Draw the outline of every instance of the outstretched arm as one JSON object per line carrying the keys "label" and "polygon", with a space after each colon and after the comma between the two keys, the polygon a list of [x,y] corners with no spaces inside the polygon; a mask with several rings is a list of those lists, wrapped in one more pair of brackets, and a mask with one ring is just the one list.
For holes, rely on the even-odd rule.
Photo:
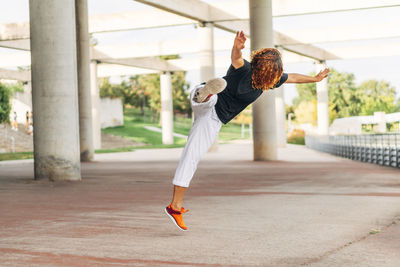
{"label": "outstretched arm", "polygon": [[245,47],[244,43],[245,45],[246,38],[243,32],[244,31],[238,32],[237,31],[233,46],[231,54],[231,61],[232,65],[236,70],[244,65],[244,61],[242,57],[242,53],[241,50]]}
{"label": "outstretched arm", "polygon": [[286,83],[308,83],[319,82],[328,76],[328,73],[331,71],[327,68],[326,68],[313,77],[314,76],[310,76],[294,73],[289,73],[288,76]]}

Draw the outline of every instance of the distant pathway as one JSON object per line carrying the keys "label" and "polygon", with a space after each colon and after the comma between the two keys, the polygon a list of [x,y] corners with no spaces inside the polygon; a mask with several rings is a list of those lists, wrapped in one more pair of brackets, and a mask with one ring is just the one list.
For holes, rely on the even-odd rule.
{"label": "distant pathway", "polygon": [[[156,132],[160,132],[161,133],[162,131],[163,130],[157,127],[151,126],[144,126],[145,129]],[[174,138],[175,137],[182,138],[187,138],[187,136],[185,135],[180,134],[176,133],[173,133]]]}

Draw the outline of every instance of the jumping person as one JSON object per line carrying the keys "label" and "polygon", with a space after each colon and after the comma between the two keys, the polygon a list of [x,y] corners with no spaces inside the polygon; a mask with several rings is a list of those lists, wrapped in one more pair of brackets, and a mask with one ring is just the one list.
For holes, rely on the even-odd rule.
{"label": "jumping person", "polygon": [[274,48],[265,48],[253,52],[251,56],[251,62],[244,60],[241,51],[245,46],[246,38],[242,30],[236,34],[231,54],[231,65],[223,78],[216,78],[197,86],[191,91],[190,98],[195,118],[173,180],[174,189],[172,201],[165,209],[166,213],[181,230],[187,230],[182,214],[188,212],[182,206],[184,194],[197,168],[198,163],[214,142],[220,130],[222,123],[226,124],[260,96],[263,92],[280,86],[284,83],[307,83],[318,82],[327,77],[330,69],[325,69],[313,77],[294,73],[283,73],[283,69],[280,52]]}

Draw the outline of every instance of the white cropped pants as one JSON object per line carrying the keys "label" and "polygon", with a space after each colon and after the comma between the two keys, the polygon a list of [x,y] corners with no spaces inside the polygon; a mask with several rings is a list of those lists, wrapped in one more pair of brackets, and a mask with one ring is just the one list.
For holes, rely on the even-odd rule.
{"label": "white cropped pants", "polygon": [[190,96],[191,103],[194,114],[194,121],[188,137],[187,142],[182,153],[181,158],[175,173],[173,184],[182,187],[189,187],[189,185],[197,168],[199,162],[215,141],[221,128],[222,124],[217,115],[215,109],[215,104],[217,103],[218,95],[213,95],[207,102],[201,103],[193,102],[193,94],[205,85],[199,85],[192,89]]}

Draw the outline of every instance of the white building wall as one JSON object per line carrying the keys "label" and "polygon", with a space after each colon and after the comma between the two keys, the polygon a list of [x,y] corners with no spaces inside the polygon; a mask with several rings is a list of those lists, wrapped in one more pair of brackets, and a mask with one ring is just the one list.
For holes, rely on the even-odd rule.
{"label": "white building wall", "polygon": [[100,112],[101,128],[103,128],[119,126],[123,125],[123,106],[122,101],[121,99],[101,98],[100,108]]}
{"label": "white building wall", "polygon": [[[101,128],[105,128],[110,127],[119,126],[123,125],[123,105],[121,99],[102,98],[101,101],[100,116],[101,124]],[[14,112],[18,113],[17,114],[17,122],[22,124],[26,124],[26,112],[32,112],[32,98],[30,86],[29,85],[25,87],[25,93],[16,93],[11,99],[11,104],[10,121],[12,121],[14,117]]]}
{"label": "white building wall", "polygon": [[24,92],[17,92],[12,96],[11,100],[11,104],[10,121],[12,121],[14,117],[14,112],[18,113],[17,114],[17,122],[23,124],[27,123],[26,122],[26,113],[28,110],[29,114],[32,110],[32,100],[31,83],[29,82],[28,84],[24,86]]}
{"label": "white building wall", "polygon": [[29,114],[32,110],[31,106],[28,105],[17,99],[13,98],[11,101],[12,108],[10,114],[10,121],[13,121],[14,117],[14,112],[16,112],[17,116],[17,123],[21,124],[25,124],[26,122],[26,113],[28,110]]}
{"label": "white building wall", "polygon": [[386,123],[400,122],[400,112],[388,114],[386,114],[383,112],[376,112],[371,116],[358,116],[350,117],[335,119],[335,120],[330,127],[329,133],[333,135],[340,134],[362,134],[362,125],[369,124],[377,124],[377,131],[382,133],[386,132]]}

